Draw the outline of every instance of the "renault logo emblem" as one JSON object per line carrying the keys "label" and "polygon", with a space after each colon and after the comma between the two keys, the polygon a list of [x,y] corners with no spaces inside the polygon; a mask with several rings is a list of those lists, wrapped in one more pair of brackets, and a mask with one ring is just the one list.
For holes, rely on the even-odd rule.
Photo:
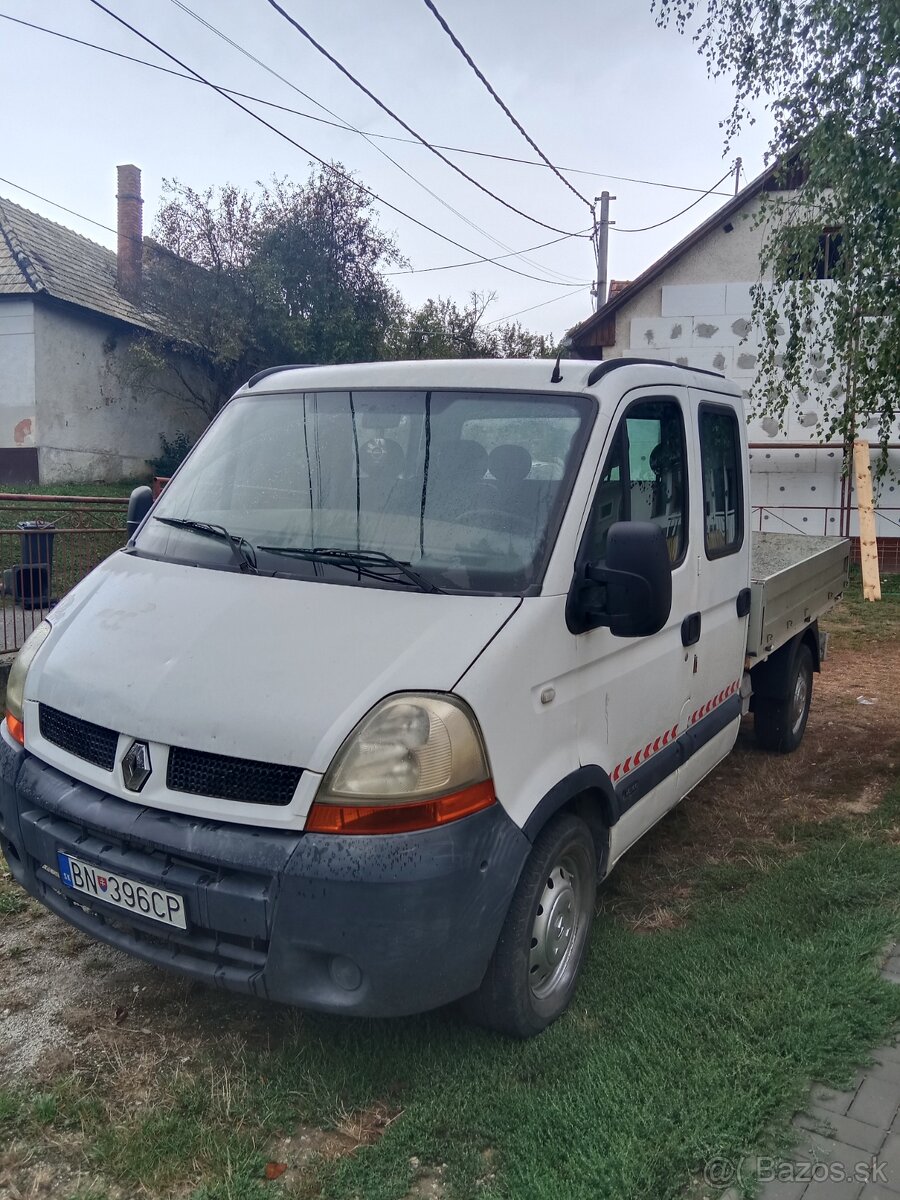
{"label": "renault logo emblem", "polygon": [[131,746],[122,759],[122,772],[125,785],[131,792],[140,792],[150,775],[151,771],[151,762],[148,744],[142,741],[135,741]]}

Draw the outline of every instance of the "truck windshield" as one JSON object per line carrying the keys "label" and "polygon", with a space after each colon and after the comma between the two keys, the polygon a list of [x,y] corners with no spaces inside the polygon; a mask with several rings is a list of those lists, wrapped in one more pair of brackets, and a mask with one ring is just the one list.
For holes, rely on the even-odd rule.
{"label": "truck windshield", "polygon": [[[594,413],[594,401],[585,396],[455,391],[342,391],[242,395],[229,404],[165,492],[136,540],[136,553],[236,571],[250,554],[256,571],[358,586],[522,595],[537,592]],[[203,526],[225,531],[225,536],[204,536]]]}

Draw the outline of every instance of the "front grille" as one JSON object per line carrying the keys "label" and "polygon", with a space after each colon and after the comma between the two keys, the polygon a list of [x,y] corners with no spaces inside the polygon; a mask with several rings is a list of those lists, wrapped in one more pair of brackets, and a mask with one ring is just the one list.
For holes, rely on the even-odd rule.
{"label": "front grille", "polygon": [[[180,748],[172,747],[168,758],[167,787],[174,791],[253,804],[286,805],[291,802],[302,772],[300,768]],[[39,704],[40,731],[43,738],[66,751],[107,771],[113,771],[119,734],[115,731],[65,713],[45,704]]]}
{"label": "front grille", "polygon": [[177,747],[173,747],[168,757],[167,785],[170,790],[254,804],[287,805],[292,799],[302,772],[300,768],[245,759]]}
{"label": "front grille", "polygon": [[70,715],[42,703],[39,707],[39,718],[41,737],[62,749],[107,771],[113,770],[118,739],[118,732]]}

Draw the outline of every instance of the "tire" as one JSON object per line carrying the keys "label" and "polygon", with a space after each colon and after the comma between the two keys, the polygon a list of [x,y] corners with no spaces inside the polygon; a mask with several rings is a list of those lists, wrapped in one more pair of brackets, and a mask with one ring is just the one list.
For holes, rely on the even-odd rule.
{"label": "tire", "polygon": [[539,834],[523,870],[488,969],[479,991],[461,1001],[464,1014],[476,1023],[513,1037],[526,1038],[539,1033],[564,1012],[573,996],[589,939],[596,897],[597,861],[593,838],[587,824],[579,817],[567,813],[554,818]]}
{"label": "tire", "polygon": [[789,676],[787,696],[778,697],[755,696],[754,717],[754,729],[757,742],[765,750],[777,753],[791,753],[798,748],[803,738],[809,715],[813,684],[813,657],[808,645],[802,643],[796,651]]}

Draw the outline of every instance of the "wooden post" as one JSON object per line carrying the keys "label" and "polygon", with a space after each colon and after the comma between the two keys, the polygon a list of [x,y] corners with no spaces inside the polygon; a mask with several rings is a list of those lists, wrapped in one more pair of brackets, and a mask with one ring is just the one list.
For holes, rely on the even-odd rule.
{"label": "wooden post", "polygon": [[853,444],[854,472],[860,536],[860,551],[864,599],[872,601],[881,599],[880,580],[869,444],[864,440],[856,440]]}

